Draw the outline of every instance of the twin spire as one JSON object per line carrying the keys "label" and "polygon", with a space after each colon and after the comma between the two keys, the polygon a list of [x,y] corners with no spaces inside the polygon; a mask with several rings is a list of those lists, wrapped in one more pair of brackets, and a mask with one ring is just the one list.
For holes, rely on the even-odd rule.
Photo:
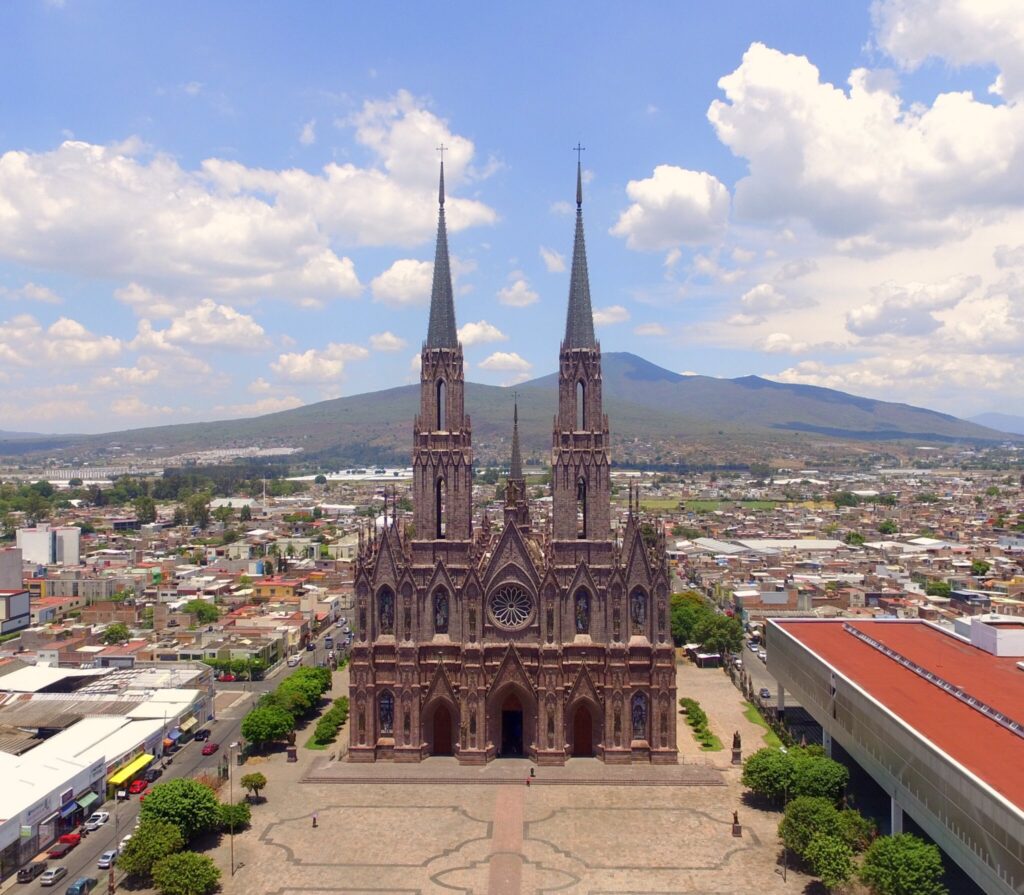
{"label": "twin spire", "polygon": [[439,212],[428,333],[425,347],[434,349],[439,348],[454,349],[458,347],[458,338],[455,317],[444,208],[445,199],[444,190],[444,172],[442,159],[440,171],[439,192]]}
{"label": "twin spire", "polygon": [[[564,344],[564,348],[596,348],[586,255],[582,208],[582,162],[578,159],[576,200],[577,204],[575,233]],[[428,333],[425,348],[458,348],[458,337],[455,316],[444,207],[445,205],[443,159],[440,166],[439,193],[439,212]]]}

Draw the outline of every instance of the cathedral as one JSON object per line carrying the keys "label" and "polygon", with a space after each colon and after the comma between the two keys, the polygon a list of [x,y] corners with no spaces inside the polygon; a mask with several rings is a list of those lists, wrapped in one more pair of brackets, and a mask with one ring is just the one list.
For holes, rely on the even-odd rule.
{"label": "cathedral", "polygon": [[609,763],[673,763],[677,762],[675,661],[668,620],[669,580],[662,537],[646,544],[632,509],[618,537],[612,533],[609,424],[602,407],[601,350],[595,338],[583,228],[581,169],[577,168],[576,225],[565,332],[560,348],[558,402],[552,441],[552,521],[541,529],[531,523],[515,413],[503,526],[492,525],[487,515],[474,530],[472,427],[464,406],[464,363],[456,327],[446,231],[443,162],[440,177],[438,226],[428,332],[422,348],[420,406],[413,425],[413,524],[404,529],[389,515],[360,545],[355,578],[357,629],[350,664],[350,762],[419,761],[431,755],[455,756],[463,764],[482,764],[501,757],[526,757],[541,765],[562,765],[572,756],[595,757]]}

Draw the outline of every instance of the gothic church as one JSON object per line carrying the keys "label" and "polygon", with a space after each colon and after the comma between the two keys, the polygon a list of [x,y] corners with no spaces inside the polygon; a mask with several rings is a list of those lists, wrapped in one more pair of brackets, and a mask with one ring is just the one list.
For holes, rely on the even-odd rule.
{"label": "gothic church", "polygon": [[669,580],[662,541],[646,546],[632,511],[619,539],[611,531],[609,424],[602,408],[601,350],[594,333],[582,218],[582,178],[578,164],[576,225],[565,335],[560,349],[558,405],[552,440],[552,521],[543,531],[532,527],[515,418],[503,527],[494,532],[486,518],[474,531],[472,512],[473,455],[470,417],[465,413],[463,355],[457,335],[447,242],[442,161],[439,196],[439,215],[428,333],[422,349],[420,406],[413,431],[413,527],[405,532],[390,518],[360,545],[355,580],[357,631],[351,654],[349,761],[419,761],[430,755],[453,755],[464,764],[482,764],[501,757],[527,757],[541,765],[561,765],[571,756],[594,756],[608,763],[677,762],[675,661],[668,620]]}

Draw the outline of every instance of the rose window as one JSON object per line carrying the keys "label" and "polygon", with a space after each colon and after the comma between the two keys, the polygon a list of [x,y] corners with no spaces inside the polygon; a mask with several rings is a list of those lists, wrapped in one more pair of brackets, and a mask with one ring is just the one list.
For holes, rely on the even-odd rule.
{"label": "rose window", "polygon": [[517,587],[513,586],[505,586],[493,593],[489,601],[489,613],[492,619],[499,627],[512,630],[524,627],[530,619],[533,611],[533,601],[529,595]]}

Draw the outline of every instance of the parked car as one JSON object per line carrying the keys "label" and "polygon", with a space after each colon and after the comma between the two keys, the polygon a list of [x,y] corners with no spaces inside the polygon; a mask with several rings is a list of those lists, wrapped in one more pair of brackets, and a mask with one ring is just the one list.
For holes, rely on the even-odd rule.
{"label": "parked car", "polygon": [[212,755],[217,752],[219,748],[219,744],[215,742],[207,742],[202,749],[202,755],[207,756]]}
{"label": "parked car", "polygon": [[771,693],[769,689],[765,687],[761,687],[759,691],[759,697],[762,699],[771,699]]}
{"label": "parked car", "polygon": [[97,865],[99,869],[109,869],[114,863],[118,855],[118,849],[111,849],[103,852],[99,857]]}
{"label": "parked car", "polygon": [[311,640],[311,641],[307,642],[306,647],[306,651],[314,651],[316,648],[315,642]]}
{"label": "parked car", "polygon": [[194,739],[197,741],[204,742],[208,740],[211,732],[208,728],[202,728],[195,733]]}
{"label": "parked car", "polygon": [[110,815],[108,811],[96,811],[87,819],[84,825],[86,830],[91,831],[95,831],[109,821]]}
{"label": "parked car", "polygon": [[58,842],[70,844],[73,847],[77,845],[81,841],[82,835],[78,832],[70,832],[72,833],[67,833],[60,836]]}
{"label": "parked car", "polygon": [[34,862],[18,870],[17,879],[18,883],[25,883],[34,881],[40,875],[48,869],[48,863],[44,860]]}
{"label": "parked car", "polygon": [[75,847],[75,844],[57,841],[47,852],[49,858],[59,859],[62,858]]}
{"label": "parked car", "polygon": [[235,675],[231,673],[224,673],[219,676],[218,679],[221,682],[235,682],[237,679]]}
{"label": "parked car", "polygon": [[143,779],[151,783],[157,780],[163,773],[162,767],[155,766],[148,769],[143,775]]}
{"label": "parked car", "polygon": [[41,876],[40,881],[40,886],[53,886],[68,873],[67,869],[61,865],[47,869]]}
{"label": "parked car", "polygon": [[295,667],[301,663],[301,657],[297,655],[292,655],[287,660],[287,667]]}
{"label": "parked car", "polygon": [[132,839],[133,834],[128,832],[122,839],[119,844],[118,848],[118,852],[123,851],[128,842]]}
{"label": "parked car", "polygon": [[143,778],[135,780],[128,786],[128,793],[131,795],[137,795],[143,792],[148,786],[149,781]]}
{"label": "parked car", "polygon": [[66,895],[86,895],[98,886],[98,879],[86,877],[81,877],[69,886],[66,891]]}

